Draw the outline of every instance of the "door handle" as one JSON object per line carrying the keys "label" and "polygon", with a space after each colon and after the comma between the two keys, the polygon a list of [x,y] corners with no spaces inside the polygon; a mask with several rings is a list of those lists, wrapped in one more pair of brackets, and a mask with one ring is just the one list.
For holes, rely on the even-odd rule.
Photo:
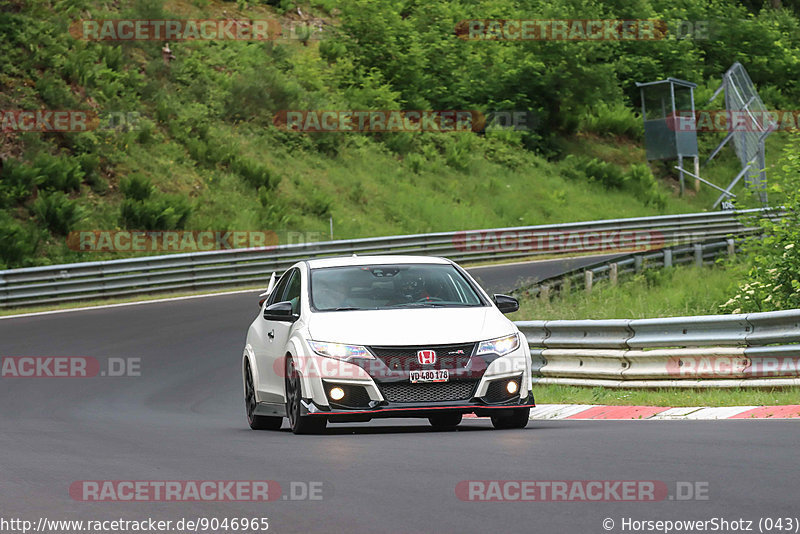
{"label": "door handle", "polygon": [[274,330],[272,330],[267,333],[267,334],[271,341],[275,337]]}

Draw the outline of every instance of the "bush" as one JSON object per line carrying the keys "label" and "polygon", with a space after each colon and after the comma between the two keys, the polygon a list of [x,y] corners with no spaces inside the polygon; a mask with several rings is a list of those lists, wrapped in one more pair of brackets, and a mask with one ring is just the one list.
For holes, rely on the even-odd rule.
{"label": "bush", "polygon": [[577,179],[586,179],[592,182],[598,183],[609,189],[618,189],[622,188],[625,182],[625,176],[621,168],[614,164],[603,161],[597,158],[590,158],[570,155],[565,158],[564,162],[566,166],[565,172],[570,178]]}
{"label": "bush", "polygon": [[427,163],[426,159],[421,155],[416,153],[412,153],[407,155],[404,159],[405,164],[412,172],[416,174],[420,174],[425,168]]}
{"label": "bush", "polygon": [[42,224],[55,234],[66,235],[70,232],[85,215],[84,211],[75,200],[71,200],[64,192],[57,191],[55,192],[42,192],[32,206],[31,211]]}
{"label": "bush", "polygon": [[120,190],[127,199],[142,201],[150,198],[153,191],[153,187],[150,179],[138,173],[134,173],[129,176],[122,179],[120,183]]}
{"label": "bush", "polygon": [[600,102],[594,108],[581,115],[579,122],[579,131],[588,132],[607,137],[622,136],[637,140],[642,139],[644,131],[642,117],[621,102],[615,102],[611,104]]}
{"label": "bush", "polygon": [[[780,219],[762,219],[758,221],[764,231],[763,237],[752,237],[742,246],[750,266],[745,280],[739,284],[735,295],[719,307],[725,311],[733,313],[746,313],[800,308],[800,154],[800,142],[796,139],[785,147],[783,156],[777,167],[781,170],[775,173],[775,182],[770,191],[772,203],[785,206],[786,215]],[[745,221],[749,226],[754,221]]]}
{"label": "bush", "polygon": [[55,156],[42,152],[34,159],[33,166],[39,169],[39,173],[42,177],[40,184],[42,188],[66,192],[75,191],[79,191],[81,183],[85,175],[80,162],[77,158],[64,155]]}
{"label": "bush", "polygon": [[658,183],[647,164],[633,164],[625,174],[625,187],[630,190],[641,200],[647,205],[662,209],[666,206],[666,196],[663,192],[659,190]]}
{"label": "bush", "polygon": [[13,268],[24,266],[24,261],[34,255],[37,247],[37,240],[34,235],[8,214],[0,210],[0,269]]}
{"label": "bush", "polygon": [[580,180],[586,180],[601,184],[607,189],[624,189],[633,192],[636,197],[647,205],[662,209],[666,206],[667,197],[659,188],[657,181],[646,164],[634,164],[625,172],[617,165],[594,158],[589,158],[570,155],[564,159],[564,174],[570,178]]}
{"label": "bush", "polygon": [[0,208],[6,208],[14,205],[28,197],[32,192],[34,187],[40,183],[43,179],[38,168],[23,163],[17,160],[11,159],[4,161],[2,172],[0,174]]}
{"label": "bush", "polygon": [[158,231],[183,229],[192,209],[184,197],[166,195],[159,198],[151,198],[144,200],[138,200],[128,199],[124,200],[121,206],[120,219],[122,225],[126,228],[136,230]]}
{"label": "bush", "polygon": [[298,83],[273,67],[268,66],[243,73],[235,78],[232,83],[225,107],[225,118],[235,121],[258,119],[261,124],[271,123],[273,115],[278,111],[292,109],[300,99],[302,88]]}
{"label": "bush", "polygon": [[267,167],[255,161],[245,158],[240,157],[235,159],[232,165],[232,170],[241,177],[247,184],[256,189],[263,187],[269,190],[273,189],[277,186],[278,180]]}

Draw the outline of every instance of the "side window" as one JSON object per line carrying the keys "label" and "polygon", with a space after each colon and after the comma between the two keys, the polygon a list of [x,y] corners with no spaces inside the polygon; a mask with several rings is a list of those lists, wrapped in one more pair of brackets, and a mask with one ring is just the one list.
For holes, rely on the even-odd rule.
{"label": "side window", "polygon": [[295,268],[291,279],[288,284],[285,294],[282,299],[284,301],[290,301],[292,304],[292,313],[299,316],[300,310],[301,284],[301,274],[299,270]]}
{"label": "side window", "polygon": [[280,278],[275,287],[270,295],[268,300],[267,305],[270,305],[281,301],[286,288],[288,282],[292,275],[293,271],[288,271]]}

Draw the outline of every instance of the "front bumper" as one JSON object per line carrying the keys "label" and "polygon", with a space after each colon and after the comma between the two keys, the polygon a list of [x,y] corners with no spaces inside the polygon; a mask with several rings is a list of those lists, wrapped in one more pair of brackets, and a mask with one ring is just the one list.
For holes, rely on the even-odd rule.
{"label": "front bumper", "polygon": [[[365,361],[343,362],[313,355],[308,374],[302,372],[304,398],[301,407],[302,415],[328,416],[331,421],[357,421],[383,417],[426,417],[447,412],[480,415],[506,415],[509,410],[535,407],[532,393],[530,355],[527,344],[523,342],[518,349],[504,356],[489,354],[477,356],[474,350],[458,346],[433,346],[443,355],[440,368],[449,370],[448,382],[411,384],[408,370],[424,367],[412,362],[409,367],[408,355],[399,353],[394,349],[385,349],[389,354],[383,355],[370,348],[377,358]],[[345,391],[344,400],[335,401],[330,395],[331,389],[338,386]],[[506,388],[507,381],[517,381],[518,390],[513,394],[507,393]]]}
{"label": "front bumper", "polygon": [[536,407],[533,395],[529,393],[524,399],[518,397],[511,401],[500,404],[489,404],[479,398],[474,398],[467,401],[453,402],[399,403],[380,402],[367,409],[340,409],[319,405],[307,398],[301,405],[301,415],[329,416],[331,422],[355,420],[367,420],[372,418],[411,417],[424,418],[445,413],[475,414],[477,416],[501,416],[509,414],[510,410]]}

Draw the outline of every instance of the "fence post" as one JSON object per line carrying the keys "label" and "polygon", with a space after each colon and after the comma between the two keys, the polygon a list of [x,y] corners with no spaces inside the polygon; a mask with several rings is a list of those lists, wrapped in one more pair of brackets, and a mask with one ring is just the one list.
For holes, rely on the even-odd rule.
{"label": "fence post", "polygon": [[727,252],[729,256],[734,256],[735,254],[735,243],[734,239],[727,239]]}
{"label": "fence post", "polygon": [[672,267],[673,265],[673,250],[668,248],[663,250],[664,256],[664,266],[665,268]]}
{"label": "fence post", "polygon": [[594,275],[593,271],[589,270],[585,271],[585,290],[588,294],[592,291],[593,281],[593,275]]}
{"label": "fence post", "polygon": [[618,264],[613,262],[610,266],[609,276],[609,280],[611,285],[616,285],[618,280]]}
{"label": "fence post", "polygon": [[548,285],[541,285],[539,290],[539,294],[538,295],[540,299],[545,300],[549,300],[550,296],[550,286]]}
{"label": "fence post", "polygon": [[702,267],[703,263],[703,247],[701,243],[696,243],[693,245],[694,251],[694,259],[695,263],[698,267]]}

